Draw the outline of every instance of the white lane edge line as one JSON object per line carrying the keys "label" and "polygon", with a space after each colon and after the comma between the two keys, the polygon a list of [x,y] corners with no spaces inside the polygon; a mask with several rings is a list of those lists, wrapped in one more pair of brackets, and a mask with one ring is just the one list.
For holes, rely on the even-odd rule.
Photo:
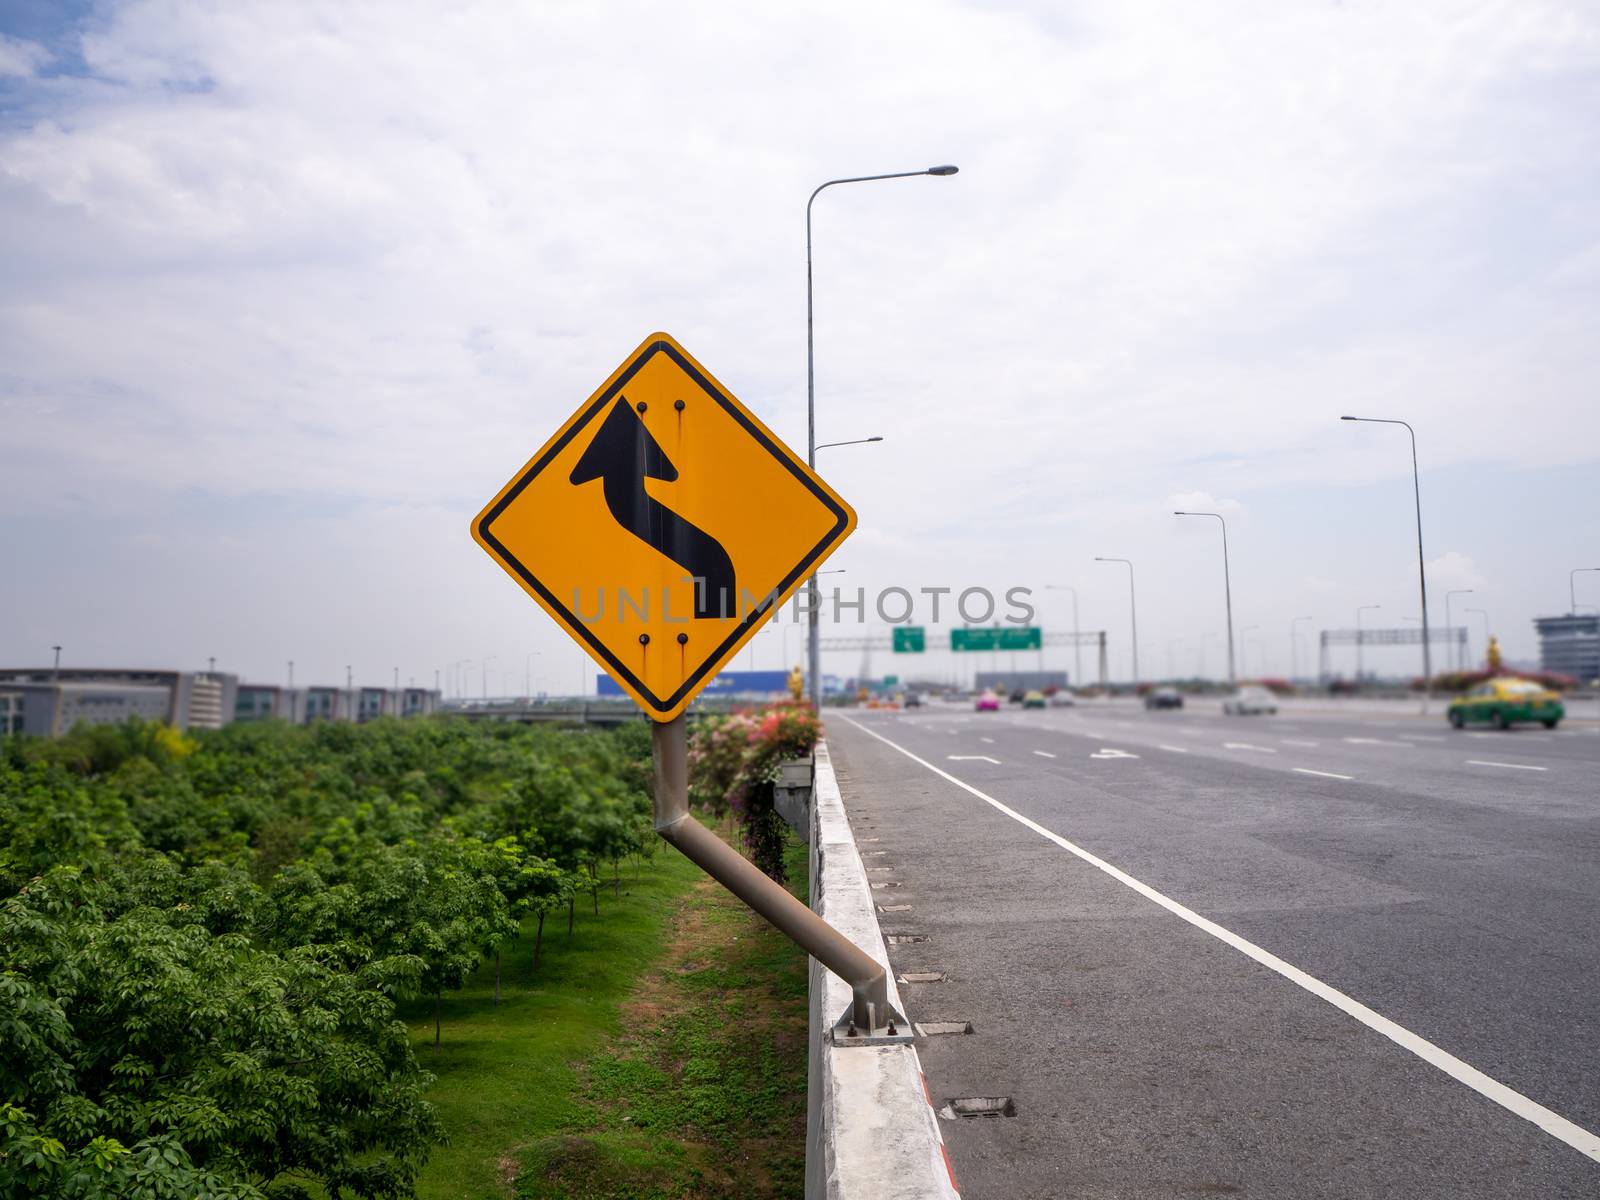
{"label": "white lane edge line", "polygon": [[1548,770],[1547,767],[1523,764],[1517,764],[1485,760],[1466,760],[1469,765],[1477,765],[1502,768],[1544,772]]}
{"label": "white lane edge line", "polygon": [[1053,753],[1037,750],[1032,751],[1032,754],[1049,759],[1055,759],[1057,755]]}
{"label": "white lane edge line", "polygon": [[1453,1078],[1595,1161],[1600,1161],[1600,1137],[1525,1096],[1349,996],[1181,904],[1065,838],[1049,830],[850,717],[838,713],[843,720],[957,786],[1182,919],[1342,1011]]}
{"label": "white lane edge line", "polygon": [[1341,780],[1352,780],[1353,776],[1305,768],[1297,767],[1290,769],[1297,773],[1330,778]]}

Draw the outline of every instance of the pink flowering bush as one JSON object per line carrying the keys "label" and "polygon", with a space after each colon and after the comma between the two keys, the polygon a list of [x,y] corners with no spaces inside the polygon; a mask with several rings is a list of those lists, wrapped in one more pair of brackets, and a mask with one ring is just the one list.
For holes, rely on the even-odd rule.
{"label": "pink flowering bush", "polygon": [[731,809],[743,828],[745,845],[757,865],[772,878],[783,882],[783,823],[774,806],[774,791],[782,761],[808,756],[820,733],[820,722],[808,704],[788,702],[701,723],[693,730],[689,761],[691,799],[718,815]]}

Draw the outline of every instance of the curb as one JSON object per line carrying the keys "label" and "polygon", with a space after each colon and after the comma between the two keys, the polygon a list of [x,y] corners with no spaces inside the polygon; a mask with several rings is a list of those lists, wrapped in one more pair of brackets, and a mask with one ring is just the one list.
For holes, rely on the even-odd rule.
{"label": "curb", "polygon": [[[829,1035],[830,1026],[850,1004],[851,988],[811,959],[809,965],[809,1038],[807,1143],[805,1195],[810,1200],[959,1200],[959,1193],[914,1045],[835,1047]],[[887,952],[860,855],[848,820],[825,740],[815,750],[815,773],[810,818],[810,892],[812,909],[888,970]],[[888,982],[891,1002],[905,1011],[890,970]]]}

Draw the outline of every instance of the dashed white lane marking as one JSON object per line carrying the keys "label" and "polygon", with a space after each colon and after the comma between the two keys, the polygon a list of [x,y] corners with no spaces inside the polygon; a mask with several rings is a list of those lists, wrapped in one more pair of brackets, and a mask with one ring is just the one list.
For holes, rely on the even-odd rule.
{"label": "dashed white lane marking", "polygon": [[1482,766],[1543,772],[1548,770],[1548,767],[1483,760],[1467,760],[1468,764]]}
{"label": "dashed white lane marking", "polygon": [[999,760],[993,758],[988,756],[978,755],[950,755],[946,757],[950,761],[983,761],[995,765],[1001,765]]}
{"label": "dashed white lane marking", "polygon": [[1408,742],[1362,737],[1343,737],[1343,741],[1349,744],[1358,745],[1376,745],[1407,748],[1417,748]]}
{"label": "dashed white lane marking", "polygon": [[1200,930],[1212,936],[1350,1016],[1436,1068],[1590,1158],[1600,1162],[1600,1137],[1519,1093],[1342,992],[1187,907],[927,761],[852,718],[839,714],[840,718],[1101,871]]}
{"label": "dashed white lane marking", "polygon": [[1225,742],[1222,747],[1227,749],[1251,751],[1276,754],[1276,749],[1245,743]]}
{"label": "dashed white lane marking", "polygon": [[1320,743],[1311,740],[1286,738],[1280,740],[1283,744],[1301,747],[1316,748]]}
{"label": "dashed white lane marking", "polygon": [[1305,768],[1295,767],[1292,771],[1313,776],[1324,777],[1348,781],[1353,779],[1353,776]]}
{"label": "dashed white lane marking", "polygon": [[1049,759],[1055,759],[1057,755],[1053,753],[1037,750],[1032,751],[1032,754]]}
{"label": "dashed white lane marking", "polygon": [[1099,751],[1090,754],[1089,757],[1093,759],[1136,759],[1141,756],[1118,749],[1106,747],[1102,747]]}
{"label": "dashed white lane marking", "polygon": [[980,737],[980,741],[986,744],[994,744],[994,739],[990,737]]}
{"label": "dashed white lane marking", "polygon": [[1189,750],[1185,748],[1171,745],[1159,744],[1158,748],[1171,752],[1183,754],[1189,753]]}

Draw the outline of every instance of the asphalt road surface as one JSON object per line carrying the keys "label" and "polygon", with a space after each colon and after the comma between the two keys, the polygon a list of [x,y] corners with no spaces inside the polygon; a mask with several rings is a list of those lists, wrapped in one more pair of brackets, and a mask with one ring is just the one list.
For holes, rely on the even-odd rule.
{"label": "asphalt road surface", "polygon": [[919,1042],[934,1107],[962,1098],[1008,1098],[1015,1115],[947,1120],[943,1127],[957,1178],[968,1200],[1073,1197],[1600,1197],[1600,736],[1590,727],[1469,733],[1408,715],[1234,717],[1120,707],[987,713],[937,704],[920,710],[829,713],[826,726],[848,811],[879,900],[881,921],[912,1021],[973,1032],[932,1034]]}

